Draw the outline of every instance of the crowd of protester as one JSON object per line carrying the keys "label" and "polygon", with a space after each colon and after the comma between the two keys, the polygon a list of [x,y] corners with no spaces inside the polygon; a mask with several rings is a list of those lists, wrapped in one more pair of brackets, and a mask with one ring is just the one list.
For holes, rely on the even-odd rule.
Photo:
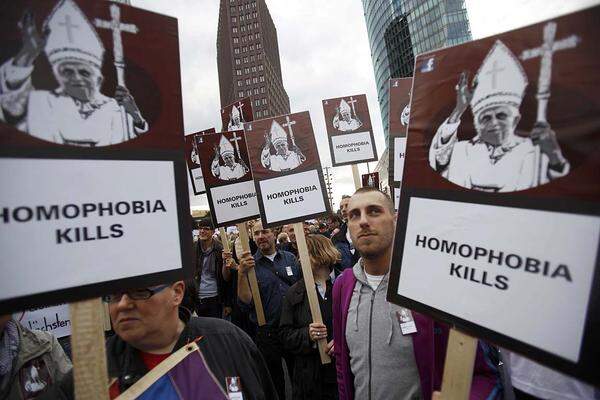
{"label": "crowd of protester", "polygon": [[[260,221],[247,222],[250,251],[242,251],[239,232],[231,228],[223,238],[208,215],[195,223],[195,278],[151,287],[134,289],[105,296],[113,328],[106,343],[111,399],[125,391],[174,352],[192,341],[197,343],[215,390],[215,399],[223,398],[233,377],[239,383],[244,399],[286,399],[286,375],[293,399],[431,399],[440,390],[449,327],[426,316],[388,302],[386,296],[396,219],[393,203],[385,193],[371,188],[365,188],[341,199],[339,213],[332,217],[306,221],[303,226],[323,323],[313,323],[293,225],[267,229]],[[26,329],[8,315],[0,317],[0,399],[74,399],[71,362],[56,339],[48,333]],[[505,351],[479,339],[472,381],[470,399],[600,399],[595,388]],[[255,270],[266,323],[259,327],[248,276],[250,270]],[[332,363],[322,364],[317,343],[324,338]]]}

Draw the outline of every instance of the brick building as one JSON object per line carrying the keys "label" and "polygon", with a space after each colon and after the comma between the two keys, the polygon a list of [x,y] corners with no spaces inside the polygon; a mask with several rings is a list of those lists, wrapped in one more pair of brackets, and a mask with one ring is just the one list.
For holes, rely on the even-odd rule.
{"label": "brick building", "polygon": [[255,119],[290,113],[289,98],[283,86],[276,29],[266,4],[264,0],[220,0],[217,40],[217,60],[221,107],[228,105],[241,98],[251,96]]}

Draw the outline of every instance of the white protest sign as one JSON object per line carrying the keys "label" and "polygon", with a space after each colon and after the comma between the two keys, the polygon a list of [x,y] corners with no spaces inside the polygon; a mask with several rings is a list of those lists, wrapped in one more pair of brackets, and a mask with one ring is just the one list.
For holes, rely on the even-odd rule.
{"label": "white protest sign", "polygon": [[[480,325],[575,362],[579,359],[593,274],[596,263],[597,245],[600,239],[600,217],[440,200],[411,197],[398,293],[466,320],[476,320]],[[469,230],[455,230],[454,226],[469,226]]]}
{"label": "white protest sign", "polygon": [[[3,278],[0,282],[0,300],[89,284],[166,271],[182,265],[173,161],[36,159],[0,158],[0,181],[5,185],[0,194],[0,246],[3,256],[0,263]],[[23,247],[23,243],[35,243],[35,251]]]}
{"label": "white protest sign", "polygon": [[69,311],[69,306],[65,304],[55,306],[29,310],[15,314],[13,317],[25,327],[31,330],[41,330],[52,334],[57,338],[59,338],[71,335],[71,323]]}

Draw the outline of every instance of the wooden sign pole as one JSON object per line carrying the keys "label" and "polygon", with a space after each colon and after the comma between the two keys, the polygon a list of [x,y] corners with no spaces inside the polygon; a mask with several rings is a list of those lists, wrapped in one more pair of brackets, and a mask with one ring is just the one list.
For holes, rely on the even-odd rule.
{"label": "wooden sign pole", "polygon": [[[300,261],[307,294],[308,298],[311,315],[314,323],[323,323],[323,322],[313,276],[311,264],[304,231],[303,222],[293,224]],[[327,338],[318,339],[317,343],[322,364],[327,364],[331,362],[331,359],[326,352]]]}
{"label": "wooden sign pole", "polygon": [[231,251],[229,242],[225,228],[221,227],[219,230],[221,238],[222,246],[223,246],[223,250],[229,252]]}
{"label": "wooden sign pole", "polygon": [[351,165],[352,169],[353,177],[356,190],[357,190],[362,187],[361,179],[358,168],[357,164],[353,164]]}
{"label": "wooden sign pole", "polygon": [[[251,290],[256,312],[258,325],[262,326],[266,324],[266,321],[258,284],[256,276],[256,272],[254,268],[253,268],[248,271],[247,275],[249,280]],[[250,252],[248,232],[247,228],[247,224],[245,222],[237,224],[239,233],[239,237],[242,248],[244,252]],[[240,279],[240,275],[238,273],[238,279]]]}
{"label": "wooden sign pole", "polygon": [[72,350],[74,383],[75,399],[80,400],[108,400],[108,376],[105,350],[104,325],[104,308],[100,298],[70,303],[70,314],[72,326],[71,344]]}
{"label": "wooden sign pole", "polygon": [[472,337],[459,331],[451,327],[447,346],[447,350],[442,381],[441,395],[437,398],[452,400],[468,400],[470,392],[476,354],[477,348],[477,338]]}

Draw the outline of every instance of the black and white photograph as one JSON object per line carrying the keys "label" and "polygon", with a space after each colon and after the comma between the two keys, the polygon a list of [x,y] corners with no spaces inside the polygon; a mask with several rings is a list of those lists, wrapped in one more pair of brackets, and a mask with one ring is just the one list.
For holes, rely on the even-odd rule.
{"label": "black and white photograph", "polygon": [[229,131],[242,130],[244,123],[253,121],[254,117],[251,97],[245,97],[233,103],[221,108],[221,119],[223,131]]}
{"label": "black and white photograph", "polygon": [[284,124],[280,124],[275,120],[272,121],[269,131],[264,134],[265,142],[260,155],[260,158],[262,166],[272,171],[278,172],[289,171],[299,167],[306,159],[301,150],[296,143],[293,131],[293,126],[296,122],[290,119],[287,115]]}
{"label": "black and white photograph", "polygon": [[338,107],[336,107],[336,113],[333,119],[332,123],[333,127],[342,132],[350,132],[355,131],[361,127],[362,123],[360,118],[356,112],[355,104],[358,100],[354,99],[352,96],[347,100],[343,98],[341,99]]}
{"label": "black and white photograph", "polygon": [[214,157],[211,164],[211,172],[214,177],[220,180],[227,181],[239,179],[245,176],[249,172],[249,168],[241,157],[241,155],[238,141],[242,140],[239,132],[234,131],[230,140],[223,134],[221,134],[218,146],[215,146],[214,151]]}
{"label": "black and white photograph", "polygon": [[[135,99],[135,94],[127,88],[125,80],[125,53],[128,48],[122,44],[121,35],[133,35],[139,32],[138,26],[120,20],[120,5],[108,4],[112,19],[88,18],[73,0],[60,0],[46,17],[41,27],[36,26],[36,16],[33,9],[25,9],[17,26],[21,39],[21,49],[0,66],[0,94],[3,98],[0,108],[0,121],[11,125],[23,132],[46,141],[68,145],[91,147],[106,146],[128,141],[148,132],[149,125]],[[45,58],[54,76],[46,78],[55,80],[59,86],[50,90],[35,85],[32,79],[39,58]],[[105,62],[112,64],[117,76],[117,84],[114,90],[102,90],[104,78],[102,67]],[[108,51],[98,35],[98,30],[112,30],[114,47]]]}
{"label": "black and white photograph", "polygon": [[[548,114],[548,103],[551,99],[551,89],[552,53],[576,48],[581,38],[573,34],[555,41],[557,22],[549,22],[542,26],[544,41],[539,47],[523,50],[518,57],[500,40],[495,41],[475,74],[464,71],[456,83],[456,103],[452,111],[439,127],[431,143],[429,157],[431,167],[451,182],[469,189],[491,192],[509,192],[525,190],[567,176],[570,171],[570,163],[563,153],[556,134],[551,125],[552,116]],[[538,103],[536,122],[530,130],[519,124],[521,117],[520,108],[527,89],[535,90]],[[521,63],[536,57],[541,58],[537,85],[529,82]],[[475,130],[472,137],[464,140],[457,140],[457,134],[462,118],[468,118],[467,109],[471,111]]]}

